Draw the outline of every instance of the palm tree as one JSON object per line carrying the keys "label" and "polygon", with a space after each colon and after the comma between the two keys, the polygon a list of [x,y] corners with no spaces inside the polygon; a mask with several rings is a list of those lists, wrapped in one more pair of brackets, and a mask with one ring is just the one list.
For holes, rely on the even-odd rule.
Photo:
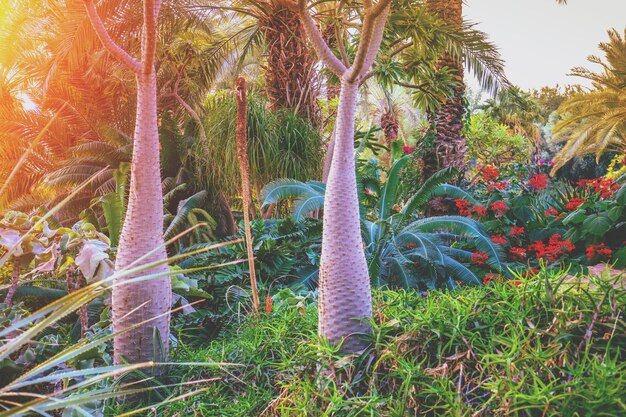
{"label": "palm tree", "polygon": [[[463,98],[465,90],[464,81],[464,68],[461,60],[445,51],[439,58],[439,68],[448,68],[455,83],[451,94],[444,100],[440,102],[437,111],[429,113],[429,119],[434,127],[436,138],[433,149],[429,152],[433,155],[425,155],[426,161],[435,160],[425,164],[426,172],[422,175],[427,178],[434,173],[430,169],[436,170],[442,167],[454,167],[459,169],[464,166],[467,147],[465,143],[465,139],[462,135],[463,119],[465,112]],[[451,27],[460,31],[463,21],[462,12],[463,0],[426,0],[428,9]],[[436,166],[432,163],[436,161]]]}
{"label": "palm tree", "polygon": [[358,49],[351,64],[346,62],[346,57],[339,59],[329,47],[309,11],[306,0],[299,0],[294,6],[302,21],[307,35],[319,58],[341,81],[341,87],[335,132],[334,150],[326,187],[324,210],[322,248],[319,284],[319,334],[334,344],[342,343],[341,348],[344,352],[355,352],[367,346],[358,335],[371,333],[371,326],[366,322],[372,314],[370,281],[360,232],[359,209],[355,171],[354,148],[354,131],[357,96],[360,83],[374,61],[379,50],[392,0],[380,0],[375,4],[365,0]]}
{"label": "palm tree", "polygon": [[593,55],[588,58],[589,62],[602,66],[603,72],[596,73],[584,68],[574,68],[572,74],[592,81],[594,87],[591,91],[575,94],[564,101],[558,111],[563,117],[553,128],[554,135],[552,140],[556,142],[566,142],[563,148],[554,159],[553,174],[566,163],[573,158],[595,153],[597,160],[607,151],[611,150],[620,152],[624,152],[626,148],[626,30],[623,36],[615,30],[609,30],[609,42],[600,43],[599,47],[605,56],[605,61]]}
{"label": "palm tree", "polygon": [[306,44],[306,40],[299,35],[304,31],[298,15],[289,5],[290,0],[233,0],[226,2],[210,0],[205,5],[197,7],[221,12],[224,16],[224,21],[233,21],[237,29],[224,32],[223,39],[219,44],[221,49],[216,54],[232,54],[236,56],[234,68],[241,69],[249,54],[255,54],[259,60],[262,52],[265,56],[263,67],[265,78],[265,89],[270,110],[288,109],[316,125],[320,123],[320,111],[317,101],[319,90],[314,54]]}
{"label": "palm tree", "polygon": [[[138,363],[153,359],[153,351],[160,348],[159,355],[167,358],[169,349],[169,311],[171,303],[171,285],[166,261],[167,256],[163,240],[163,199],[160,175],[159,142],[157,112],[157,90],[155,65],[158,29],[158,20],[162,0],[143,0],[143,25],[141,33],[141,62],[135,59],[112,39],[99,15],[94,0],[83,0],[89,19],[99,39],[113,57],[135,74],[137,89],[137,105],[128,204],[116,260],[116,271],[122,271],[139,263],[162,262],[145,273],[161,275],[148,281],[127,283],[131,279],[137,276],[131,274],[114,282],[112,299],[114,332],[126,331],[114,337],[115,363],[125,362]],[[139,327],[131,328],[148,319],[152,321]]]}
{"label": "palm tree", "polygon": [[[441,114],[442,104],[451,104],[457,98],[457,104],[462,103],[461,90],[463,67],[467,68],[479,81],[483,89],[494,93],[508,84],[504,72],[504,63],[495,46],[484,32],[476,29],[474,24],[470,22],[451,24],[432,12],[427,3],[414,0],[399,0],[390,18],[388,35],[383,39],[384,47],[374,67],[365,78],[374,77],[381,86],[388,89],[402,88],[411,94],[415,107],[432,115]],[[424,178],[436,171],[444,158],[452,158],[455,153],[455,147],[444,140],[438,140],[434,145],[421,143]],[[443,125],[442,133],[446,131],[445,122],[456,129],[462,127],[461,118],[462,112],[455,111],[457,122],[452,123],[452,116],[447,117],[438,124]],[[448,60],[448,65],[442,65],[442,55]],[[451,68],[451,64],[458,64],[462,70]],[[461,135],[455,135],[460,140],[459,147],[463,149]]]}

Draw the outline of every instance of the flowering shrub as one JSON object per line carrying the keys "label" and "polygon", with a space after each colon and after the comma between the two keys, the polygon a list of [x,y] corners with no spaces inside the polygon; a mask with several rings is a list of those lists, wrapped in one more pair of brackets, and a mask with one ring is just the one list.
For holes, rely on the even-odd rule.
{"label": "flowering shrub", "polygon": [[531,177],[531,178],[528,183],[528,186],[536,190],[542,190],[546,188],[548,183],[548,176],[545,174],[536,174]]}
{"label": "flowering shrub", "polygon": [[454,202],[456,206],[459,210],[461,216],[471,216],[472,210],[472,204],[467,201],[463,199],[455,199]]}
{"label": "flowering shrub", "polygon": [[477,168],[478,172],[481,177],[483,181],[487,183],[496,180],[499,176],[499,172],[497,167],[490,165],[486,165],[488,166],[481,166]]}
{"label": "flowering shrub", "polygon": [[515,248],[511,248],[509,252],[510,254],[513,259],[518,261],[522,261],[527,257],[527,253],[526,249],[519,247],[513,247]]}
{"label": "flowering shrub", "polygon": [[483,206],[477,205],[473,207],[473,211],[479,219],[480,218],[484,218],[487,214],[487,208]]}
{"label": "flowering shrub", "polygon": [[525,231],[524,227],[520,227],[514,226],[510,228],[510,236],[514,237],[523,235],[525,232]]}
{"label": "flowering shrub", "polygon": [[501,282],[503,277],[499,274],[492,273],[490,274],[486,274],[483,279],[483,284],[486,285],[492,282]]}
{"label": "flowering shrub", "polygon": [[596,245],[590,245],[586,250],[586,257],[590,260],[596,257],[603,259],[608,259],[612,256],[613,252],[612,250],[606,247],[604,243]]}
{"label": "flowering shrub", "polygon": [[582,180],[577,183],[578,186],[594,190],[595,194],[599,195],[603,199],[612,197],[619,188],[619,184],[614,183],[613,179],[605,178],[598,178],[590,180]]}
{"label": "flowering shrub", "polygon": [[572,252],[575,248],[575,246],[571,244],[571,240],[563,240],[561,235],[557,234],[553,234],[549,239],[548,245],[541,241],[536,241],[528,246],[529,251],[534,251],[538,259],[547,261],[549,263],[553,263],[559,261],[564,254]]}
{"label": "flowering shrub", "polygon": [[[550,186],[552,179],[546,174],[551,165],[546,161],[542,164],[528,168],[517,165],[513,167],[502,166],[498,167],[484,166],[479,168],[480,179],[454,193],[456,206],[461,216],[472,217],[482,222],[493,244],[502,247],[510,268],[514,270],[524,270],[542,265],[557,267],[568,261],[574,273],[594,263],[609,261],[621,268],[626,267],[626,207],[626,185],[613,179],[601,178],[580,181],[575,185],[561,183]],[[481,268],[480,257],[472,255],[473,268]],[[490,271],[482,271],[487,282],[496,279],[489,275]],[[488,207],[487,214],[483,207]]]}
{"label": "flowering shrub", "polygon": [[477,252],[473,252],[471,259],[471,261],[477,265],[486,265],[489,257],[487,253],[478,251]]}
{"label": "flowering shrub", "polygon": [[544,212],[544,216],[551,217],[556,217],[560,214],[559,213],[556,209],[551,207],[545,211]]}
{"label": "flowering shrub", "polygon": [[509,209],[508,205],[503,201],[500,200],[493,203],[491,203],[490,207],[496,217],[505,215],[506,213]]}
{"label": "flowering shrub", "polygon": [[494,243],[502,245],[506,245],[508,242],[506,238],[503,235],[499,234],[497,235],[492,236],[491,241]]}
{"label": "flowering shrub", "polygon": [[499,182],[495,182],[487,186],[487,191],[490,192],[497,190],[503,191],[506,190],[509,184],[508,181],[503,181]]}
{"label": "flowering shrub", "polygon": [[566,210],[573,211],[577,209],[581,206],[586,202],[583,198],[571,198],[565,206]]}

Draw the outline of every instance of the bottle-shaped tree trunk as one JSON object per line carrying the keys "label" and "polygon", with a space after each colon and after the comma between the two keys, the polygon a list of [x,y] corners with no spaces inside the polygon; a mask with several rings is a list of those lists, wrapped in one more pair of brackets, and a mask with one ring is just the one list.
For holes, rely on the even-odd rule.
{"label": "bottle-shaped tree trunk", "polygon": [[374,61],[380,47],[391,0],[380,0],[374,5],[366,1],[359,45],[353,63],[349,64],[345,55],[342,61],[333,54],[308,11],[305,0],[299,0],[296,8],[301,16],[304,28],[319,58],[323,60],[327,67],[341,79],[341,87],[332,153],[332,161],[329,169],[325,195],[322,248],[319,282],[319,334],[334,344],[339,344],[343,339],[342,352],[355,352],[365,348],[367,343],[360,335],[370,333],[371,329],[367,321],[372,315],[370,280],[361,235],[354,155],[354,122],[358,89],[361,79]]}
{"label": "bottle-shaped tree trunk", "polygon": [[323,241],[320,265],[319,288],[319,333],[335,345],[345,338],[342,349],[351,352],[365,347],[357,335],[370,332],[369,324],[362,320],[370,318],[372,313],[370,280],[363,248],[360,225],[359,207],[356,183],[354,149],[354,120],[358,87],[358,82],[343,82],[340,94],[340,106],[338,110],[334,154],[326,186],[323,225]]}
{"label": "bottle-shaped tree trunk", "polygon": [[[91,23],[103,44],[114,57],[135,73],[137,88],[137,103],[128,205],[117,254],[116,272],[154,262],[164,262],[167,257],[163,240],[163,202],[160,169],[160,157],[157,112],[157,91],[155,66],[157,25],[162,0],[143,0],[143,26],[141,38],[141,61],[136,60],[112,40],[98,14],[93,0],[84,0]],[[113,330],[118,333],[114,339],[114,355],[116,364],[125,361],[132,363],[166,359],[168,355],[169,327],[169,311],[171,304],[171,286],[167,264],[162,263],[147,270],[119,278],[113,284],[112,307]],[[130,279],[154,274],[162,276],[138,282],[127,283]]]}
{"label": "bottle-shaped tree trunk", "polygon": [[[134,136],[134,143],[127,213],[121,235],[116,262],[116,271],[123,270],[151,251],[155,252],[139,261],[138,265],[165,260],[167,256],[163,244],[163,203],[160,173],[159,142],[157,122],[156,89],[156,76],[154,72],[148,74],[138,74],[137,79],[137,115]],[[152,319],[149,323],[116,336],[114,340],[114,350],[117,361],[123,357],[128,361],[133,363],[152,359],[153,346],[164,346],[160,355],[166,358],[169,336],[169,317],[168,313],[171,303],[171,285],[169,276],[163,276],[145,281],[121,285],[124,282],[115,282],[113,287],[112,306],[114,331],[121,331],[144,321]],[[120,281],[143,275],[168,272],[166,263],[147,271],[124,278]],[[154,340],[154,333],[159,333],[160,340]]]}

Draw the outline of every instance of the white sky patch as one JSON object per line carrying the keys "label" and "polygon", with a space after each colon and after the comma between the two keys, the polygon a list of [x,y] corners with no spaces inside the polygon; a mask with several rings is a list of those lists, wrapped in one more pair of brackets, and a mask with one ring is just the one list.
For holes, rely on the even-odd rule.
{"label": "white sky patch", "polygon": [[[613,27],[622,35],[626,26],[626,0],[569,0],[566,6],[557,5],[555,0],[465,0],[464,15],[467,20],[480,23],[477,28],[487,33],[492,41],[499,47],[502,55],[506,62],[506,73],[510,81],[526,90],[557,85],[578,84],[590,86],[585,80],[567,75],[573,67],[583,66],[595,71],[600,67],[588,63],[586,59],[589,55],[601,55],[598,47],[598,43],[608,41],[607,31]],[[472,89],[477,90],[479,86],[474,79],[468,78],[468,82]]]}

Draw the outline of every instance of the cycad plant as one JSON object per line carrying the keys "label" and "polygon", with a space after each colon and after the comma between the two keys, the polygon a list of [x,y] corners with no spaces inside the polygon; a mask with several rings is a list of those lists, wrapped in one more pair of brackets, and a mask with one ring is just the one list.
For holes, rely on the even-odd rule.
{"label": "cycad plant", "polygon": [[[472,259],[473,250],[488,253],[488,266],[500,272],[503,268],[502,248],[491,241],[483,226],[474,220],[458,216],[444,216],[425,218],[420,216],[431,197],[447,194],[451,187],[443,183],[458,175],[454,169],[442,170],[429,178],[418,191],[408,197],[404,195],[401,172],[410,161],[409,155],[396,160],[388,173],[386,182],[377,185],[371,176],[365,177],[359,175],[361,227],[370,278],[375,286],[401,287],[406,289],[447,287],[452,288],[459,282],[480,285],[482,280],[465,264]],[[295,221],[301,221],[308,213],[324,208],[325,184],[316,181],[302,182],[291,180],[280,180],[268,184],[264,189],[264,205],[273,204],[287,198],[292,199],[292,215]],[[372,195],[377,195],[376,204],[369,209],[362,203]]]}
{"label": "cycad plant", "polygon": [[626,31],[623,36],[616,30],[609,30],[609,43],[602,42],[599,46],[605,57],[605,61],[593,55],[588,58],[589,62],[603,66],[603,72],[596,73],[584,68],[574,68],[572,74],[592,81],[593,85],[593,90],[574,95],[566,100],[558,110],[563,116],[562,120],[555,125],[553,141],[566,143],[563,148],[554,159],[553,174],[566,163],[573,158],[595,153],[597,160],[606,152],[611,150],[623,152],[626,145]]}

